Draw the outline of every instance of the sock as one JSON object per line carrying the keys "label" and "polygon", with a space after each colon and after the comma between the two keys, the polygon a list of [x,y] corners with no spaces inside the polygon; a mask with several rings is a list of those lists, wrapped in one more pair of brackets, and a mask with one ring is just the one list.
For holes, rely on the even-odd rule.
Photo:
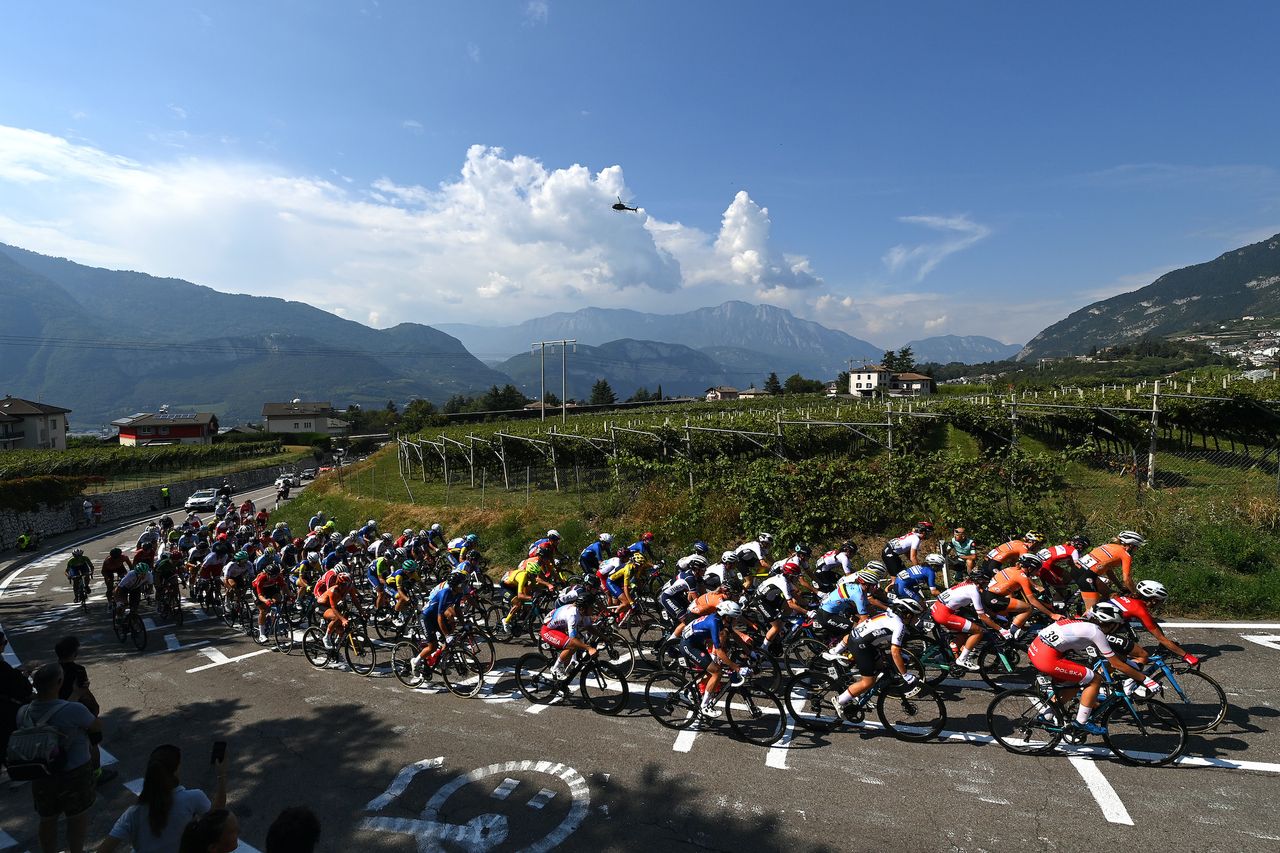
{"label": "sock", "polygon": [[837,654],[843,654],[846,649],[846,641],[842,639],[836,646],[832,648],[832,653]]}
{"label": "sock", "polygon": [[1082,704],[1077,708],[1076,719],[1077,722],[1082,724],[1087,723],[1092,712],[1092,708],[1087,707]]}
{"label": "sock", "polygon": [[836,701],[836,704],[841,707],[845,707],[853,701],[853,697],[850,696],[847,691],[839,696]]}

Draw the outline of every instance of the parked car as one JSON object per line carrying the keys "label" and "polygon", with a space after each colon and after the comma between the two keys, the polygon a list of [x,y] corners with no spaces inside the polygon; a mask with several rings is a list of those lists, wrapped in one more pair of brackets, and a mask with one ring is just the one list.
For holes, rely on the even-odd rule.
{"label": "parked car", "polygon": [[186,501],[184,505],[185,509],[196,512],[209,512],[215,509],[217,501],[217,493],[215,489],[202,489],[193,493]]}
{"label": "parked car", "polygon": [[300,475],[300,481],[304,482],[315,479],[317,472],[315,468],[307,468],[302,471]]}

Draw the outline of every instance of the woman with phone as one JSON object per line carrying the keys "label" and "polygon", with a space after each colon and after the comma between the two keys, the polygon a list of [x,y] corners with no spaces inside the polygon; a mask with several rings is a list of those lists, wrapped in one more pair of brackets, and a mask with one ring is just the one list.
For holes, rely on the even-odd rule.
{"label": "woman with phone", "polygon": [[122,842],[128,842],[136,853],[164,853],[178,849],[185,829],[195,819],[212,811],[224,810],[226,802],[225,742],[219,742],[214,746],[213,763],[217,779],[217,788],[212,800],[198,789],[187,789],[180,784],[178,772],[182,755],[178,747],[166,744],[156,747],[151,754],[137,804],[126,810],[110,831],[109,836],[98,849],[98,853],[114,853]]}

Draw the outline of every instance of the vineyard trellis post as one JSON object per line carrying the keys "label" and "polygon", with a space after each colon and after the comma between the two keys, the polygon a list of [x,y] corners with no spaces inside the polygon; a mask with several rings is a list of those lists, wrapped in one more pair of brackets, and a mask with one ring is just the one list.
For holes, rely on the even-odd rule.
{"label": "vineyard trellis post", "polygon": [[1153,387],[1148,456],[1146,483],[1148,489],[1154,489],[1156,481],[1156,458],[1158,427],[1158,415],[1159,411],[1158,404],[1160,392],[1160,380],[1155,380]]}

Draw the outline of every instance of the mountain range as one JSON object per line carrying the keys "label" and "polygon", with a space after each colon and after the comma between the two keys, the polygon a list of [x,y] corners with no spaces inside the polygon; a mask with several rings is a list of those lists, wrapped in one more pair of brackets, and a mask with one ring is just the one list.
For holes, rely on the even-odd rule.
{"label": "mountain range", "polygon": [[[621,401],[642,387],[653,393],[659,386],[666,396],[700,395],[711,385],[734,385],[742,375],[728,370],[707,353],[678,344],[644,340],[623,339],[609,342],[597,347],[581,344],[565,360],[568,398],[580,400],[588,399],[596,379],[605,378]],[[511,377],[515,385],[531,398],[538,399],[543,364],[537,351],[516,355],[496,365],[496,369]],[[546,390],[561,397],[561,359],[559,350],[548,349],[546,360]]]}
{"label": "mountain range", "polygon": [[910,341],[906,346],[910,346],[917,362],[927,363],[947,364],[957,362],[969,364],[1002,360],[1014,357],[1022,348],[1022,344],[1006,344],[988,337],[972,335],[967,336],[944,335]]}
{"label": "mountain range", "polygon": [[1280,318],[1280,233],[1268,239],[1224,253],[1214,260],[1170,271],[1143,288],[1090,304],[1040,332],[1017,354],[1019,359],[1086,354],[1092,347],[1100,348],[1142,337],[1163,337],[1203,329],[1209,329],[1225,321],[1239,320],[1245,316]]}

